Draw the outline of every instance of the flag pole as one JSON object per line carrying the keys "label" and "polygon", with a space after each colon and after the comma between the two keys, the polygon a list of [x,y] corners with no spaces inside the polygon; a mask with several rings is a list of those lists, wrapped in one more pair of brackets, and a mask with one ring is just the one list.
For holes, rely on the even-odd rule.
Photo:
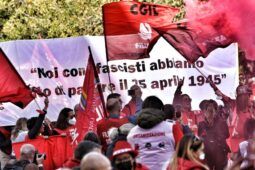
{"label": "flag pole", "polygon": [[207,81],[208,80],[207,76],[203,73],[193,64],[194,68],[204,77],[205,77]]}
{"label": "flag pole", "polygon": [[210,82],[210,86],[212,87],[214,91],[219,90],[215,83],[211,80],[209,80],[207,76],[202,72],[201,73],[201,69],[200,71],[193,63],[194,68],[208,81]]}
{"label": "flag pole", "polygon": [[[109,69],[109,64],[108,61],[109,63],[108,50],[106,41],[107,41],[105,34],[106,36],[105,29],[104,29],[103,30],[105,42],[105,46],[106,56],[106,60],[107,66]],[[110,74],[110,70],[107,75],[108,75],[109,85],[112,83]],[[103,16],[103,24],[104,28],[105,28],[104,24],[105,26],[105,24],[104,20],[105,21],[104,15]],[[112,87],[111,89],[110,87],[110,92],[113,93]],[[103,15],[104,13],[103,8],[102,9],[102,13]]]}
{"label": "flag pole", "polygon": [[41,108],[38,103],[36,99],[34,97],[34,100],[36,104],[39,109],[40,111],[41,109]]}
{"label": "flag pole", "polygon": [[106,110],[104,98],[102,88],[100,82],[100,81],[97,70],[95,64],[92,53],[90,46],[88,46],[89,53],[91,57],[92,61],[92,62],[94,73],[95,78],[97,82],[96,83],[97,87],[102,103],[104,112],[104,116],[107,117],[107,112]]}

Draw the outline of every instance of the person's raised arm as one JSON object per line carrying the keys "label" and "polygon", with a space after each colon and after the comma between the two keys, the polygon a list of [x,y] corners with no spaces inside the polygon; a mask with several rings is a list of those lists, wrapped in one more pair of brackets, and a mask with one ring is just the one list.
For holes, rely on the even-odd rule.
{"label": "person's raised arm", "polygon": [[29,139],[33,139],[36,138],[36,137],[39,133],[45,117],[46,113],[47,115],[48,104],[49,106],[49,101],[47,97],[45,97],[44,103],[45,105],[43,109],[44,110],[37,110],[38,113],[39,111],[39,115],[34,126],[33,126],[31,130],[29,130],[28,135]]}
{"label": "person's raised arm", "polygon": [[184,79],[185,78],[181,79],[178,81],[178,84],[174,95],[173,102],[172,102],[174,106],[178,104],[181,104],[181,97],[182,91],[181,90],[184,83]]}

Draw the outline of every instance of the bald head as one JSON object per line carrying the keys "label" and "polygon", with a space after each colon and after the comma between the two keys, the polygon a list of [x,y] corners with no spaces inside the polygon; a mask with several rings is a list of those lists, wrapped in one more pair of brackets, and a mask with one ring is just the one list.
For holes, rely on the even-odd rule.
{"label": "bald head", "polygon": [[35,151],[36,151],[34,146],[30,144],[25,144],[21,146],[20,151],[21,158],[19,159],[25,160],[29,160],[27,161],[33,162],[34,157],[35,153]]}
{"label": "bald head", "polygon": [[39,168],[36,164],[32,163],[30,163],[26,165],[24,169],[25,170],[39,170]]}
{"label": "bald head", "polygon": [[35,147],[33,145],[29,144],[25,144],[21,146],[20,151],[21,154],[27,154],[33,152],[35,152]]}
{"label": "bald head", "polygon": [[81,162],[80,168],[82,169],[80,170],[111,170],[111,164],[108,158],[102,154],[97,152],[91,152],[89,153],[85,156],[83,158]]}

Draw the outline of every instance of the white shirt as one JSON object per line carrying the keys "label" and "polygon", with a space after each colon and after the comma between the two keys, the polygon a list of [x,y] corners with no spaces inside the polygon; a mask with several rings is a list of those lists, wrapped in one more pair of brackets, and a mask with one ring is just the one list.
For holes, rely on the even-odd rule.
{"label": "white shirt", "polygon": [[162,170],[165,163],[172,159],[175,149],[175,142],[172,129],[173,127],[173,123],[163,121],[150,129],[145,129],[141,128],[137,125],[133,128],[132,128],[127,137],[128,142],[130,143],[133,148],[138,150],[139,154],[137,157],[137,162],[141,163],[147,166],[149,169],[154,170]]}

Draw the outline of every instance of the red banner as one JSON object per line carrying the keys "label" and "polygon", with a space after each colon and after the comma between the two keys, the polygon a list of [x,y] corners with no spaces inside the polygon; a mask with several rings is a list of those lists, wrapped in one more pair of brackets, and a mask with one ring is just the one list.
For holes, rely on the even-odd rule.
{"label": "red banner", "polygon": [[73,149],[71,146],[71,139],[69,136],[65,137],[59,136],[52,136],[46,139],[42,138],[40,138],[31,140],[27,140],[24,142],[14,143],[13,146],[13,150],[18,160],[20,156],[20,149],[23,144],[27,144],[28,143],[33,145],[37,149],[39,154],[45,153],[46,155],[46,160],[44,160],[44,169],[48,170],[52,169],[56,169],[60,167],[62,167],[63,163],[69,158],[73,156]]}
{"label": "red banner", "polygon": [[0,64],[1,62],[0,73],[1,77],[0,82],[0,102],[10,102],[16,105],[21,108],[25,108],[33,99],[32,93],[18,73],[7,57],[4,53],[0,47]]}
{"label": "red banner", "polygon": [[106,43],[106,49],[108,60],[129,59],[136,59],[149,57],[148,56],[150,49],[148,49],[150,42],[156,42],[158,33],[151,28],[155,26],[163,25],[172,21],[174,17],[179,11],[179,10],[168,6],[158,5],[150,3],[131,1],[121,1],[107,4],[103,5],[103,17],[104,31]]}
{"label": "red banner", "polygon": [[[184,57],[191,63],[195,62],[199,57],[207,57],[211,51],[217,48],[224,48],[231,44],[233,40],[217,31],[217,27],[221,26],[221,21],[215,22],[214,26],[209,25],[206,20],[210,20],[215,17],[213,16],[203,18],[201,19],[192,21],[175,23],[164,26],[158,26],[153,28],[170,44]],[[151,43],[151,47],[155,44]]]}

